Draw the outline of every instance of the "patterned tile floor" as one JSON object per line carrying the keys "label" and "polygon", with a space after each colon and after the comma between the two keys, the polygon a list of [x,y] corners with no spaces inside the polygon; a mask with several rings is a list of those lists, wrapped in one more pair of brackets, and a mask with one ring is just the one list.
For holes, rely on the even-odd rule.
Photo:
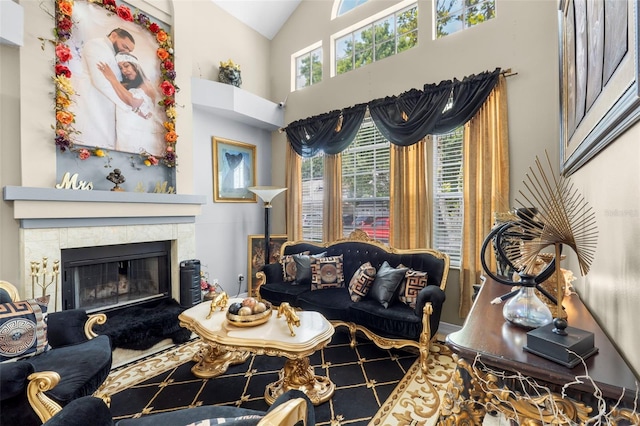
{"label": "patterned tile floor", "polygon": [[[282,358],[266,356],[252,356],[243,364],[230,367],[224,375],[213,379],[201,379],[194,377],[190,370],[194,363],[190,359],[202,343],[197,339],[179,348],[164,352],[114,370],[100,390],[111,395],[111,409],[114,419],[119,419],[202,405],[232,405],[261,410],[268,408],[264,400],[264,390],[266,385],[277,380],[279,371],[286,361]],[[329,376],[336,386],[335,394],[329,401],[316,407],[316,418],[318,426],[327,425],[367,425],[415,362],[416,354],[399,350],[386,350],[380,349],[367,340],[360,341],[354,349],[350,348],[346,333],[337,332],[328,346],[309,357],[316,374]]]}

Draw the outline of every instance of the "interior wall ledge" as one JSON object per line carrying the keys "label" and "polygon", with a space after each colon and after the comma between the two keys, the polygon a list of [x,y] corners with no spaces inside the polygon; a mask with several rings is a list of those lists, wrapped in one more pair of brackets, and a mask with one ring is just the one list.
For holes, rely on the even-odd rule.
{"label": "interior wall ledge", "polygon": [[195,109],[199,109],[245,124],[270,131],[274,131],[284,126],[284,109],[277,104],[245,90],[232,85],[198,78],[192,78],[192,102]]}
{"label": "interior wall ledge", "polygon": [[10,0],[2,0],[0,3],[0,44],[5,44],[13,46],[23,46],[24,22],[24,11],[22,6],[15,2]]}
{"label": "interior wall ledge", "polygon": [[3,197],[5,201],[55,201],[78,202],[123,203],[142,203],[165,204],[188,204],[201,205],[206,204],[206,197],[202,195],[151,193],[147,193],[108,191],[78,190],[13,186],[5,186],[3,190]]}

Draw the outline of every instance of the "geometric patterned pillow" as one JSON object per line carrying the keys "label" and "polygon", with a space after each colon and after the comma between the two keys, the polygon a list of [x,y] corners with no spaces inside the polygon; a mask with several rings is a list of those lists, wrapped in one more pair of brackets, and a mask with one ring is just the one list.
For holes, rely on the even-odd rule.
{"label": "geometric patterned pillow", "polygon": [[330,288],[341,288],[345,287],[343,268],[343,255],[324,257],[319,258],[311,257],[310,261],[311,271],[311,290],[318,290]]}
{"label": "geometric patterned pillow", "polygon": [[348,287],[352,302],[359,302],[368,292],[371,287],[376,275],[376,270],[369,261],[360,266],[351,279]]}
{"label": "geometric patterned pillow", "polygon": [[[294,255],[285,255],[280,262],[282,264],[283,276],[283,280],[286,282],[290,282],[295,280],[296,274],[296,264],[294,260]],[[311,252],[306,251],[299,254],[307,255]]]}
{"label": "geometric patterned pillow", "polygon": [[415,309],[418,293],[427,285],[428,275],[426,272],[416,271],[411,269],[405,273],[405,278],[402,283],[399,292],[399,300]]}
{"label": "geometric patterned pillow", "polygon": [[49,295],[39,298],[0,304],[0,361],[6,360],[27,355],[35,355],[43,352],[47,349],[48,343],[45,323],[43,314],[46,313],[49,300]]}

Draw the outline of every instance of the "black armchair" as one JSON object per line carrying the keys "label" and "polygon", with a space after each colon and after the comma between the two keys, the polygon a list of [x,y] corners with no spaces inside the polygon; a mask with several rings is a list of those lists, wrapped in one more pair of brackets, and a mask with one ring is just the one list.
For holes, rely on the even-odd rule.
{"label": "black armchair", "polygon": [[290,390],[279,397],[266,412],[229,406],[203,406],[144,416],[140,418],[124,419],[114,423],[108,407],[101,399],[93,397],[83,397],[71,402],[42,426],[112,426],[185,425],[203,420],[225,418],[225,425],[234,426],[291,426],[296,425],[315,426],[315,415],[313,405],[306,395],[302,392],[297,390]]}
{"label": "black armchair", "polygon": [[[83,310],[77,309],[50,313],[46,316],[47,334],[49,349],[36,355],[16,361],[7,361],[0,364],[0,424],[13,425],[40,425],[51,417],[63,407],[78,398],[93,394],[105,380],[111,370],[112,356],[111,345],[108,336],[97,336],[92,330],[93,325],[105,322],[105,314],[89,315]],[[10,283],[0,282],[0,303],[6,303],[8,299],[17,299],[17,292]]]}

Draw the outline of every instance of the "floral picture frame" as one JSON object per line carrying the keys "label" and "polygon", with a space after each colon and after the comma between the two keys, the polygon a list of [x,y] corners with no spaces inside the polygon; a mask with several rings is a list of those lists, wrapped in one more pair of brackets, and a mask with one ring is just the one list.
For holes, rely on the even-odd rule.
{"label": "floral picture frame", "polygon": [[[248,235],[248,287],[247,291],[249,296],[257,297],[257,282],[256,273],[262,270],[264,263],[265,241],[264,235]],[[269,263],[276,263],[280,262],[280,257],[281,247],[287,240],[287,235],[270,235],[270,246],[269,251],[271,259]]]}
{"label": "floral picture frame", "polygon": [[[135,58],[149,76],[147,93],[151,93],[146,110],[142,112],[140,106],[128,105],[130,114],[134,113],[147,120],[153,119],[153,132],[149,140],[154,141],[154,145],[142,144],[134,149],[129,148],[123,150],[137,155],[145,166],[162,165],[175,168],[177,162],[176,145],[178,138],[176,127],[175,93],[179,90],[175,83],[174,51],[168,25],[145,13],[136,10],[120,0],[55,0],[55,60],[54,81],[56,86],[55,95],[55,146],[62,152],[72,152],[81,160],[87,160],[93,157],[108,157],[109,150],[122,151],[110,139],[91,138],[78,129],[95,125],[88,117],[86,104],[92,99],[87,88],[88,73],[98,66],[80,58],[89,56],[83,50],[89,41],[88,36],[98,33],[103,37],[116,29],[125,30],[135,38]],[[104,127],[115,126],[110,117],[105,115]],[[140,140],[134,135],[127,135],[132,144]],[[111,69],[115,76],[121,71],[112,65]]]}
{"label": "floral picture frame", "polygon": [[217,137],[212,138],[214,197],[214,201],[219,202],[257,202],[256,194],[248,190],[249,187],[255,186],[256,178],[256,146],[245,143]]}

